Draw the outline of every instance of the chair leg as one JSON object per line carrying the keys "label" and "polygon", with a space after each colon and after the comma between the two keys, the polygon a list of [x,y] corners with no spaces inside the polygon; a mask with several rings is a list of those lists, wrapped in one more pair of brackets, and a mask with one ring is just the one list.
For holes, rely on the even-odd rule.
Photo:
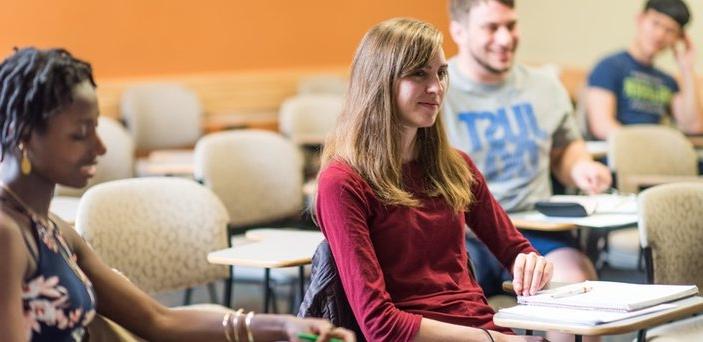
{"label": "chair leg", "polygon": [[265,313],[269,313],[269,304],[271,291],[270,284],[270,270],[269,268],[265,268],[264,279],[263,294],[264,298],[263,312]]}
{"label": "chair leg", "polygon": [[278,300],[276,292],[273,287],[268,288],[270,292],[270,296],[272,304],[272,311],[274,314],[278,314],[279,313],[278,306]]}
{"label": "chair leg", "polygon": [[232,297],[233,275],[233,266],[229,266],[229,275],[224,281],[223,295],[224,299],[223,305],[229,308],[231,308],[232,301]]}
{"label": "chair leg", "polygon": [[217,295],[214,282],[212,282],[207,284],[207,288],[209,293],[211,303],[218,303]]}
{"label": "chair leg", "polygon": [[190,305],[192,301],[192,298],[193,288],[187,288],[184,292],[184,301],[183,305]]}
{"label": "chair leg", "polygon": [[297,293],[295,284],[291,283],[288,299],[289,301],[289,305],[288,309],[289,313],[293,314],[293,315],[297,314],[296,310],[296,306],[297,302],[296,293]]}

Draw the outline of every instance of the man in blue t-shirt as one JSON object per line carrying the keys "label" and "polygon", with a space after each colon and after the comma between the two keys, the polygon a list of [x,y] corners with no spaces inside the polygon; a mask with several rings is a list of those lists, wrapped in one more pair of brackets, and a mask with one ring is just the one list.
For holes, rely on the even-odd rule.
{"label": "man in blue t-shirt", "polygon": [[[694,67],[696,58],[692,41],[685,33],[684,29],[690,18],[689,10],[683,0],[649,0],[636,20],[637,30],[635,38],[628,49],[608,56],[598,63],[589,76],[586,102],[589,128],[595,138],[604,140],[622,125],[637,124],[659,124],[665,116],[672,115],[678,126],[684,133],[691,134],[703,133],[703,116]],[[680,71],[681,83],[677,84],[674,78],[653,66],[654,58],[669,48],[673,49]]]}

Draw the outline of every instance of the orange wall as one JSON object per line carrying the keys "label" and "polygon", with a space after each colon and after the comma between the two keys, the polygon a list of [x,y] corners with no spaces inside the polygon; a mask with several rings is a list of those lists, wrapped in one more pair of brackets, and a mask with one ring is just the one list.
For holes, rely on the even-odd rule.
{"label": "orange wall", "polygon": [[0,55],[8,55],[13,46],[66,47],[76,55],[91,62],[98,78],[104,78],[211,72],[251,69],[266,69],[347,66],[362,35],[373,24],[387,18],[398,16],[410,16],[433,23],[445,33],[445,47],[449,56],[456,51],[447,34],[448,21],[445,0],[409,0],[302,0],[298,1],[270,0],[241,1],[235,0],[206,0],[194,1],[172,0],[91,0],[4,0],[0,15]]}

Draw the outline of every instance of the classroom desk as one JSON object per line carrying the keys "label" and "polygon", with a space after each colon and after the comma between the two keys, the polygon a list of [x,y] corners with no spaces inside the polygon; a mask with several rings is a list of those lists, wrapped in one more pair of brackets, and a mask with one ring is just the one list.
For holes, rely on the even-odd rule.
{"label": "classroom desk", "polygon": [[304,266],[310,264],[316,248],[324,239],[322,233],[313,231],[301,231],[281,229],[259,229],[246,232],[246,241],[231,248],[210,252],[207,257],[209,263],[233,266],[259,267],[265,269],[264,280],[264,313],[269,312],[271,294],[272,290],[270,284],[270,269],[275,268],[293,267],[297,265],[299,269],[300,299],[304,297]]}
{"label": "classroom desk", "polygon": [[545,331],[554,331],[576,335],[576,342],[581,341],[582,336],[595,336],[621,334],[639,330],[638,341],[645,341],[645,335],[644,330],[649,328],[698,313],[703,312],[703,297],[695,296],[672,302],[678,306],[673,308],[640,316],[609,323],[594,326],[564,323],[543,322],[527,319],[509,318],[499,312],[493,318],[495,324],[502,327],[523,329],[530,333],[534,330]]}
{"label": "classroom desk", "polygon": [[560,231],[569,230],[577,228],[583,228],[602,229],[607,230],[628,227],[636,224],[638,220],[637,213],[621,214],[595,214],[585,217],[548,217],[534,210],[508,214],[515,226],[521,229],[547,231]]}
{"label": "classroom desk", "polygon": [[694,147],[694,148],[699,149],[703,148],[703,135],[690,135],[688,136],[687,137],[690,142],[691,142]]}
{"label": "classroom desk", "polygon": [[586,149],[593,159],[599,159],[607,156],[608,150],[608,145],[607,141],[587,140],[589,141],[585,141]]}
{"label": "classroom desk", "polygon": [[194,171],[194,151],[191,149],[177,149],[175,150],[157,150],[150,153],[147,157],[137,160],[136,167],[138,176],[192,176]]}
{"label": "classroom desk", "polygon": [[546,216],[534,210],[521,212],[510,213],[509,216],[515,226],[522,229],[546,231],[563,231],[581,227],[585,228],[608,229],[627,227],[637,223],[637,204],[635,195],[614,195],[603,194],[590,196],[562,195],[552,196],[549,200],[553,202],[575,202],[584,204],[594,212],[590,215],[585,217],[556,217]]}
{"label": "classroom desk", "polygon": [[260,129],[278,131],[278,113],[274,111],[269,112],[251,113],[237,113],[215,114],[209,115],[204,118],[202,126],[204,132],[209,133],[232,129],[248,128],[249,129]]}

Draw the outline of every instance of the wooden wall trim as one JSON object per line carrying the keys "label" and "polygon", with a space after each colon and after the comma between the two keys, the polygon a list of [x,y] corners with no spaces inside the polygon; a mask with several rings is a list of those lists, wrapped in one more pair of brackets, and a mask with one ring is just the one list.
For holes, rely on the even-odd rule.
{"label": "wooden wall trim", "polygon": [[236,113],[249,114],[277,112],[280,105],[286,98],[296,94],[299,80],[316,75],[335,75],[346,77],[348,72],[346,67],[333,67],[322,69],[295,69],[265,70],[234,72],[201,74],[126,78],[117,78],[97,80],[98,86],[97,91],[101,114],[110,117],[116,118],[120,117],[119,104],[122,92],[130,86],[146,83],[159,83],[164,82],[181,84],[195,92],[200,98],[206,117],[220,115]]}

